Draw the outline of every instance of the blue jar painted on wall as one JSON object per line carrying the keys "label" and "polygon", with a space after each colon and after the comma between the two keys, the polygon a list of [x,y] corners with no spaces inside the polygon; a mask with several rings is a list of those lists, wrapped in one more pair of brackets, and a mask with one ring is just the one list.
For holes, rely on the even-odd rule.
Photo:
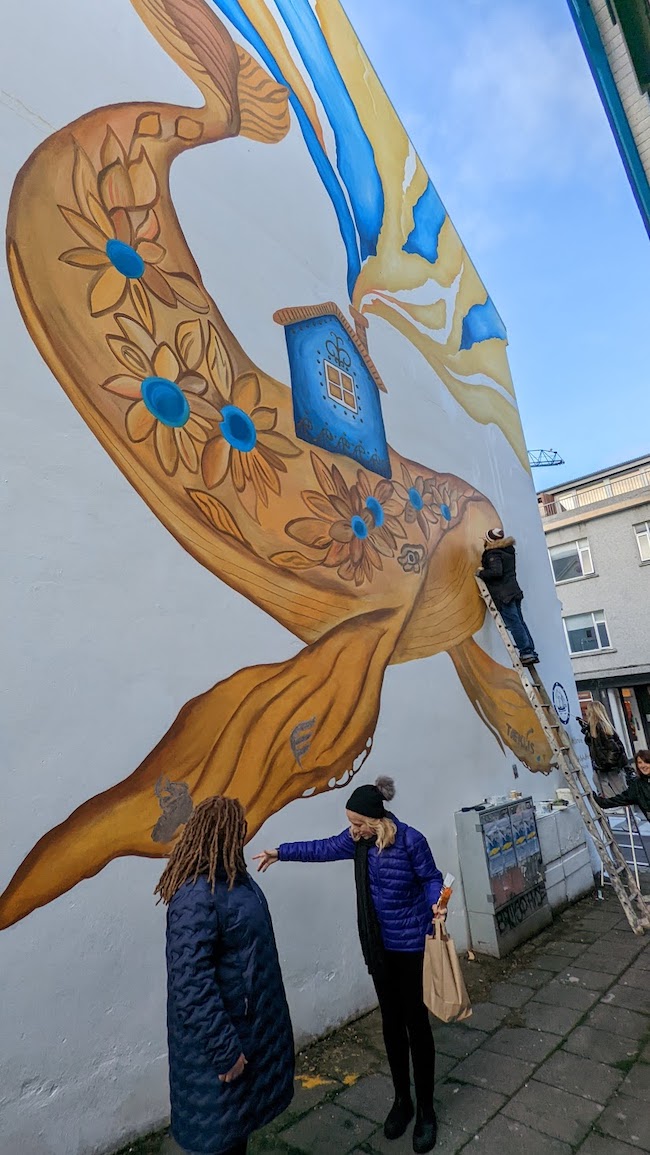
{"label": "blue jar painted on wall", "polygon": [[341,316],[331,312],[309,317],[303,316],[307,310],[282,310],[275,318],[285,327],[291,379],[296,436],[308,443],[353,459],[369,470],[386,478],[392,476],[375,369],[360,340],[356,338]]}

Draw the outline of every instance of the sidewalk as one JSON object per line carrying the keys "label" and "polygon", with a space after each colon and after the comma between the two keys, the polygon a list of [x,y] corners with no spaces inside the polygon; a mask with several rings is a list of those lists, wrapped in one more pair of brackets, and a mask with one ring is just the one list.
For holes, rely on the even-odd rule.
{"label": "sidewalk", "polygon": [[[463,964],[474,1003],[474,1016],[465,1024],[436,1027],[437,1067],[438,1155],[452,1155],[464,1149],[470,1155],[508,1155],[522,1150],[528,1155],[627,1155],[650,1150],[650,935],[635,938],[612,894],[600,903],[590,897],[555,920],[553,926],[505,960],[485,960]],[[251,1155],[404,1155],[412,1150],[410,1132],[402,1141],[387,1143],[381,1127],[392,1101],[378,1013],[373,1013],[299,1055],[296,1095],[289,1112],[251,1142]],[[164,1138],[153,1138],[125,1149],[135,1155],[164,1155]]]}

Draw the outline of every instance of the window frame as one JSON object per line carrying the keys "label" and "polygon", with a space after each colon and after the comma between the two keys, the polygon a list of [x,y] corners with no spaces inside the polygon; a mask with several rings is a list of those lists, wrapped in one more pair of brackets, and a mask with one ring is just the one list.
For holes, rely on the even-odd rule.
{"label": "window frame", "polygon": [[[650,521],[646,521],[633,526],[635,534],[635,538],[639,554],[641,564],[646,564],[650,563]],[[647,543],[648,556],[644,558],[641,547],[641,542],[644,537]]]}
{"label": "window frame", "polygon": [[[611,637],[604,610],[597,610],[568,615],[562,618],[566,641],[568,650],[571,657],[577,657],[605,652],[610,652],[615,648],[612,644]],[[598,645],[592,648],[573,651],[571,647],[567,622],[577,617],[581,618],[591,616],[594,635],[598,641]],[[604,627],[608,645],[603,645],[599,626]]]}
{"label": "window frame", "polygon": [[[358,414],[359,408],[356,384],[353,376],[326,358],[323,358],[323,366],[326,389],[328,398],[351,413]],[[332,393],[331,388],[335,383],[340,390],[342,397],[338,397]],[[346,399],[346,394],[351,395],[355,405],[350,404]]]}
{"label": "window frame", "polygon": [[[571,541],[548,546],[548,550],[549,560],[555,585],[561,585],[576,581],[580,581],[586,578],[595,576],[595,569],[588,537],[579,539],[575,539]],[[560,548],[567,548],[574,545],[581,570],[580,574],[573,577],[563,578],[557,578],[553,564],[552,550]],[[589,569],[585,570],[584,561],[585,555],[588,559]]]}

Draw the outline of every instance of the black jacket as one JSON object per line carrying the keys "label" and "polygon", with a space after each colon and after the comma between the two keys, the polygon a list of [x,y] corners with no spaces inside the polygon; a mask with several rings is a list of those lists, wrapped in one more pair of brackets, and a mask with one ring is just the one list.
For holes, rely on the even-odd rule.
{"label": "black jacket", "polygon": [[486,548],[482,556],[482,567],[479,571],[479,576],[486,584],[497,607],[523,598],[523,593],[517,581],[515,551],[513,538],[505,538],[497,546]]}
{"label": "black jacket", "polygon": [[588,747],[594,769],[602,773],[613,772],[618,772],[625,769],[628,763],[628,757],[622,742],[616,731],[611,735],[606,735],[598,725],[595,738],[591,733],[588,725],[581,723],[584,739]]}
{"label": "black jacket", "polygon": [[612,797],[602,798],[598,794],[597,798],[602,809],[606,809],[635,805],[645,814],[646,818],[650,820],[650,778],[645,776],[639,776],[622,792]]}

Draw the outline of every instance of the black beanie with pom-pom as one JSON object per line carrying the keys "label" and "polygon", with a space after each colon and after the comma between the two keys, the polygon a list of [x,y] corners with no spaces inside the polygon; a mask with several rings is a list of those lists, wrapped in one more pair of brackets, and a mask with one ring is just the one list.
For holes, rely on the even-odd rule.
{"label": "black beanie with pom-pom", "polygon": [[349,798],[346,806],[347,810],[371,819],[378,820],[388,816],[383,802],[391,800],[395,794],[395,787],[392,778],[379,777],[374,785],[364,785],[357,788]]}

